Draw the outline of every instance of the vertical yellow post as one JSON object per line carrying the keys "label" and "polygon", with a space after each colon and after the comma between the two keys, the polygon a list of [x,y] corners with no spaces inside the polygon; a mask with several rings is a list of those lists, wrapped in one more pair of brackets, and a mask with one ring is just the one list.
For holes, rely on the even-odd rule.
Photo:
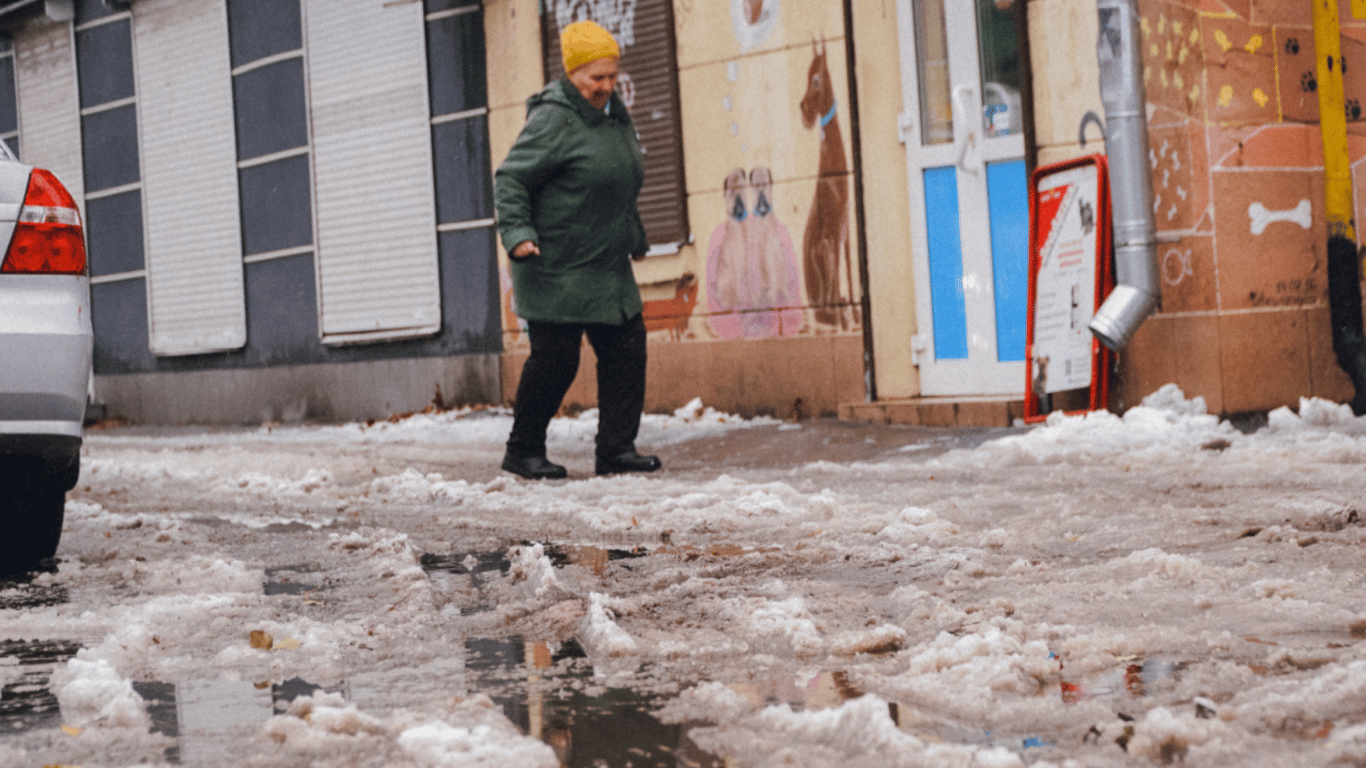
{"label": "vertical yellow post", "polygon": [[1325,164],[1325,213],[1328,220],[1330,238],[1337,233],[1355,241],[1352,219],[1352,185],[1347,144],[1345,100],[1341,61],[1341,47],[1338,17],[1338,4],[1336,0],[1314,0],[1314,35],[1317,54],[1316,68]]}
{"label": "vertical yellow post", "polygon": [[1339,23],[1338,0],[1312,0],[1317,80],[1324,156],[1325,184],[1324,210],[1328,228],[1327,255],[1328,288],[1334,350],[1340,366],[1353,380],[1356,392],[1351,405],[1357,415],[1366,414],[1366,340],[1363,336],[1362,298],[1360,284],[1361,265],[1358,260],[1353,218],[1353,199],[1350,161],[1348,151]]}

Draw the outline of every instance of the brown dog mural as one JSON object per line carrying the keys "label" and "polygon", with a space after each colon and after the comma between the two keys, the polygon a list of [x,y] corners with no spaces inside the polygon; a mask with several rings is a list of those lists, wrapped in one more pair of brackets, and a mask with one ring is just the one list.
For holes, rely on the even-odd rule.
{"label": "brown dog mural", "polygon": [[642,319],[648,331],[668,330],[671,340],[677,341],[682,339],[687,330],[697,299],[699,286],[695,276],[690,272],[686,272],[674,283],[674,294],[672,298],[648,300],[643,302]]}
{"label": "brown dog mural", "polygon": [[[799,104],[803,125],[808,130],[819,125],[819,156],[816,188],[803,239],[804,274],[808,299],[814,309],[816,322],[837,327],[843,330],[859,324],[858,314],[851,305],[855,295],[854,291],[848,220],[848,167],[843,145],[834,89],[826,62],[825,44],[813,42],[813,58],[808,70],[807,89]],[[848,289],[848,300],[840,291],[840,257],[843,252]]]}

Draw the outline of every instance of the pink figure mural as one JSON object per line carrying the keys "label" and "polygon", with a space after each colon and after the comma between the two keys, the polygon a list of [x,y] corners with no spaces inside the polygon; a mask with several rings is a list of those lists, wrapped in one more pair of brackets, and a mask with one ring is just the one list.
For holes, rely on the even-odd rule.
{"label": "pink figure mural", "polygon": [[800,288],[797,262],[790,234],[774,213],[772,175],[767,167],[756,167],[747,175],[743,169],[734,169],[722,184],[727,219],[713,231],[708,250],[707,288],[709,320],[714,332],[723,339],[756,338],[796,334],[801,329]]}

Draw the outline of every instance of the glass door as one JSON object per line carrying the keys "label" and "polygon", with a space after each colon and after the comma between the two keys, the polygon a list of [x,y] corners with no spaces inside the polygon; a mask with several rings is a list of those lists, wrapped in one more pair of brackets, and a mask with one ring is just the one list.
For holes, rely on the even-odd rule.
{"label": "glass door", "polygon": [[910,191],[917,327],[913,342],[923,395],[1023,395],[1028,243],[1028,208],[1020,104],[1021,69],[1016,34],[1015,0],[900,0],[898,5],[904,109],[900,124],[906,149]]}

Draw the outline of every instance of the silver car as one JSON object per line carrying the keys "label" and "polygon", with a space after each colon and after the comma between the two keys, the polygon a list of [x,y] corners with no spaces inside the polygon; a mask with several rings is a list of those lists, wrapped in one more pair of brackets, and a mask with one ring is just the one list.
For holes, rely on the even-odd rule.
{"label": "silver car", "polygon": [[79,476],[83,421],[90,383],[93,339],[85,245],[79,211],[70,194],[51,172],[20,163],[0,147],[0,242],[7,246],[0,258],[0,573],[11,574],[31,570],[54,555],[61,535],[66,490],[73,488]]}

